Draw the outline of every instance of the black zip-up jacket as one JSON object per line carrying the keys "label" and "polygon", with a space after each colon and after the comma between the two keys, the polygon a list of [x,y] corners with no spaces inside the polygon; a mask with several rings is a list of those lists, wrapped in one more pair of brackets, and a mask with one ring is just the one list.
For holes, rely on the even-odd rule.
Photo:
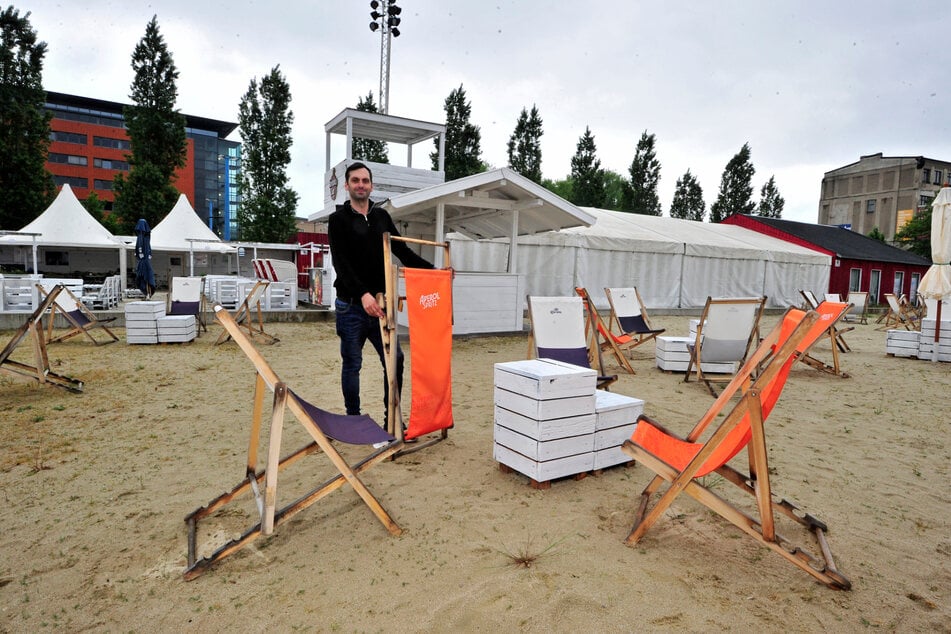
{"label": "black zip-up jacket", "polygon": [[[383,244],[382,237],[384,232],[388,232],[393,236],[400,236],[388,212],[371,201],[371,207],[367,217],[353,210],[349,200],[342,205],[338,205],[335,212],[329,216],[328,230],[332,261],[337,276],[334,284],[339,300],[358,302],[363,294],[368,292],[374,295],[385,291],[385,278]],[[405,267],[432,269],[433,265],[410,249],[406,243],[399,241],[391,241],[392,252]]]}

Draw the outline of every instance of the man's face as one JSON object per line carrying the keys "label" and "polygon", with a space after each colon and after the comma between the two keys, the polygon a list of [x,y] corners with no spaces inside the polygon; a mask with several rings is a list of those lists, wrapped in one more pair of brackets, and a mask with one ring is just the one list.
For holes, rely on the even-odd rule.
{"label": "man's face", "polygon": [[366,201],[373,190],[373,186],[369,172],[365,167],[351,171],[345,183],[345,187],[350,197],[351,201]]}

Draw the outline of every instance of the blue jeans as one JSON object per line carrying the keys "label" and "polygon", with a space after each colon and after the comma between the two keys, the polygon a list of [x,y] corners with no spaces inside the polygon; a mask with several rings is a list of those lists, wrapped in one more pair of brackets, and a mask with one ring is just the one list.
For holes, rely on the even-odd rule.
{"label": "blue jeans", "polygon": [[[360,389],[360,372],[362,365],[364,344],[368,339],[375,349],[383,366],[384,376],[384,421],[386,416],[389,392],[389,385],[386,369],[379,319],[368,315],[359,302],[350,302],[337,299],[335,303],[336,319],[336,331],[340,341],[340,353],[342,361],[341,384],[347,415],[357,415],[361,414]],[[400,394],[402,389],[404,362],[404,356],[401,349],[397,344],[397,383]]]}

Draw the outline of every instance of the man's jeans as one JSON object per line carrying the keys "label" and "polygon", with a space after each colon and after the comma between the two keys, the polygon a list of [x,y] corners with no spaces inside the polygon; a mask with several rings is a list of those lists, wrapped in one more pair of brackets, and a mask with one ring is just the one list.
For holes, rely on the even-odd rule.
{"label": "man's jeans", "polygon": [[[337,299],[335,303],[336,319],[336,331],[340,341],[340,351],[342,362],[341,383],[347,415],[357,415],[361,413],[360,390],[360,372],[362,365],[364,343],[369,340],[377,352],[384,369],[384,422],[387,409],[389,390],[379,318],[368,316],[359,302],[348,302]],[[404,357],[401,349],[397,345],[397,383],[400,394],[402,388]]]}

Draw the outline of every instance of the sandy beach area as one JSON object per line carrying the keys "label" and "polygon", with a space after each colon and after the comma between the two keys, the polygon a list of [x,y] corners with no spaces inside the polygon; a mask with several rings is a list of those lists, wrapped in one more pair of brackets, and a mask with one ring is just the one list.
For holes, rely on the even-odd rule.
{"label": "sandy beach area", "polygon": [[[347,485],[190,583],[181,578],[187,560],[185,516],[244,478],[254,376],[253,366],[233,342],[214,347],[217,323],[192,344],[128,345],[120,327],[120,342],[98,348],[80,338],[48,347],[53,370],[86,382],[82,395],[0,374],[0,477],[4,529],[0,535],[0,632],[68,631],[543,632],[876,631],[951,632],[951,365],[886,356],[885,333],[870,322],[845,335],[853,351],[841,357],[847,380],[798,364],[766,428],[773,489],[826,522],[837,565],[854,583],[851,592],[830,590],[684,495],[635,548],[625,546],[638,495],[653,474],[641,465],[615,467],[582,479],[556,480],[548,490],[534,490],[523,475],[501,472],[493,457],[493,364],[526,358],[526,335],[457,338],[453,353],[454,427],[447,441],[370,469],[362,478],[405,531],[392,537]],[[268,324],[281,342],[259,348],[281,378],[306,399],[331,411],[342,411],[337,344],[333,322]],[[702,386],[656,369],[652,343],[634,354],[635,375],[622,374],[613,391],[645,399],[645,412],[676,431],[687,432],[714,400]],[[198,548],[202,555],[257,521],[253,500],[245,497],[203,523]],[[334,473],[326,457],[315,453],[281,473],[278,503],[285,503]],[[363,401],[372,417],[382,416],[381,371],[369,346],[365,351]],[[655,315],[652,321],[672,335],[687,335],[689,316]],[[303,445],[307,436],[289,413],[283,442],[288,452]],[[829,343],[821,342],[815,356],[830,360]],[[724,485],[716,489],[732,499],[745,501]]]}

